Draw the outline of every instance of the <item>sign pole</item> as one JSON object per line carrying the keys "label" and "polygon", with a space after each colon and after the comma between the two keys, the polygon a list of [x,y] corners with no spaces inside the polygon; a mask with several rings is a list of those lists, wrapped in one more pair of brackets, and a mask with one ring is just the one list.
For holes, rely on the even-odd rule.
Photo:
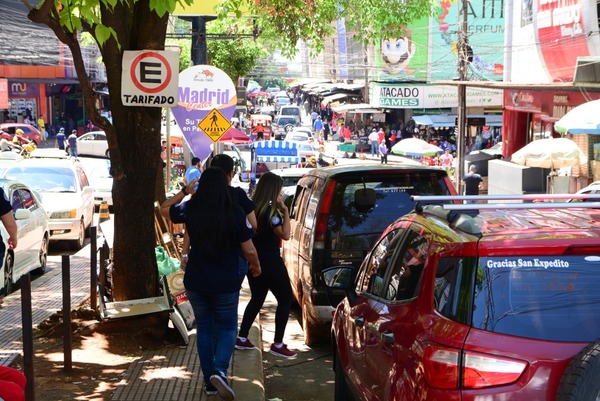
{"label": "sign pole", "polygon": [[166,112],[166,171],[165,175],[166,179],[166,187],[165,192],[169,192],[170,185],[171,179],[171,140],[170,136],[171,126],[171,120],[170,107],[165,108]]}

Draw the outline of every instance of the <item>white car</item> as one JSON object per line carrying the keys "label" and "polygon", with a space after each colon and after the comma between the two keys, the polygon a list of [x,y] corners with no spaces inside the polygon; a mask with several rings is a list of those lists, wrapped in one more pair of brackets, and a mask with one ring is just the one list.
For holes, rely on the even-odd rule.
{"label": "white car", "polygon": [[85,166],[89,181],[94,190],[94,204],[98,206],[105,201],[109,207],[113,205],[112,189],[113,185],[113,178],[110,172],[110,160],[90,159],[86,161]]}
{"label": "white car", "polygon": [[50,241],[69,241],[73,249],[77,250],[83,248],[86,232],[92,225],[94,213],[94,190],[90,183],[81,163],[68,159],[23,159],[7,169],[4,174],[4,178],[21,181],[40,194],[42,203],[48,215],[48,224],[50,231]]}
{"label": "white car", "polygon": [[[77,151],[78,155],[83,155],[105,157],[109,158],[109,153],[107,140],[106,135],[104,131],[91,131],[84,134],[77,138]],[[66,150],[69,154],[69,147],[67,142]]]}
{"label": "white car", "polygon": [[284,168],[271,170],[271,172],[283,178],[283,187],[282,191],[285,197],[294,195],[296,190],[296,186],[299,180],[308,172],[312,170],[311,168],[296,168],[293,167],[289,168]]}
{"label": "white car", "polygon": [[291,133],[283,140],[287,142],[291,142],[295,144],[298,151],[298,156],[303,163],[308,158],[312,156],[318,156],[319,150],[315,148],[312,142],[303,137],[301,140],[296,140],[300,134],[296,134],[292,136],[291,135],[289,140],[288,137]]}
{"label": "white car", "polygon": [[2,238],[2,245],[5,249],[4,259],[0,268],[0,289],[3,288],[6,294],[12,293],[13,284],[19,280],[21,276],[30,272],[44,273],[46,269],[49,238],[47,215],[39,199],[33,191],[23,183],[11,180],[0,179],[0,187],[11,204],[17,225],[17,248],[9,250],[7,244],[8,234],[3,224],[0,224],[0,231]]}

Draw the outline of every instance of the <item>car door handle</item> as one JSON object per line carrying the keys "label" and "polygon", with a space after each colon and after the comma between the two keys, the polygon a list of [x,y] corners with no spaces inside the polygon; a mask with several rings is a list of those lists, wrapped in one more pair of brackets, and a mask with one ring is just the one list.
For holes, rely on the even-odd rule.
{"label": "car door handle", "polygon": [[390,332],[383,332],[381,336],[382,340],[384,343],[393,344],[394,342],[394,334]]}
{"label": "car door handle", "polygon": [[364,318],[356,318],[355,321],[355,325],[359,327],[363,327],[364,325]]}

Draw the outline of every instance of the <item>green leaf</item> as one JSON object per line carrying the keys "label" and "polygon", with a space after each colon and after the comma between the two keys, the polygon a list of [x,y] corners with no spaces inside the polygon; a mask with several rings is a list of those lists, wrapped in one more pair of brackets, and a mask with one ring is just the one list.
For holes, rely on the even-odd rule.
{"label": "green leaf", "polygon": [[100,24],[99,24],[95,27],[95,31],[94,33],[97,41],[100,46],[103,46],[104,44],[110,37],[113,32],[112,29]]}

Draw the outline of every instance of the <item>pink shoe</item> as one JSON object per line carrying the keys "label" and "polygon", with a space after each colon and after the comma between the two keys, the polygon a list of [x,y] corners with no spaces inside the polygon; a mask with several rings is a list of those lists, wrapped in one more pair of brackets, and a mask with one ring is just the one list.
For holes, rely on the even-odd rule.
{"label": "pink shoe", "polygon": [[274,355],[285,358],[294,358],[298,355],[295,352],[288,349],[286,344],[282,344],[281,347],[278,347],[274,344],[272,344],[270,348],[269,352]]}

